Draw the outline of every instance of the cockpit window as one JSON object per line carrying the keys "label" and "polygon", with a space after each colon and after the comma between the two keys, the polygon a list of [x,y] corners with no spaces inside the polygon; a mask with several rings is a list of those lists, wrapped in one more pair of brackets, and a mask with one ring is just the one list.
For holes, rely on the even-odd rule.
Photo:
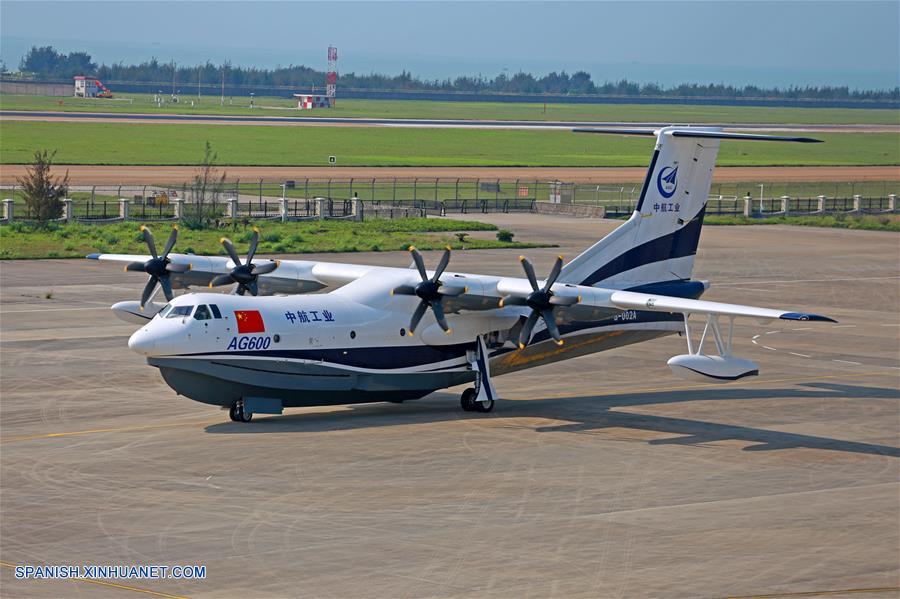
{"label": "cockpit window", "polygon": [[197,320],[208,320],[212,318],[209,308],[205,305],[199,305],[196,310],[193,317]]}
{"label": "cockpit window", "polygon": [[167,304],[160,310],[159,314],[160,318],[166,318],[168,314],[172,309],[173,308],[172,304]]}
{"label": "cockpit window", "polygon": [[166,318],[171,318],[186,317],[190,316],[195,306],[175,306],[166,316]]}
{"label": "cockpit window", "polygon": [[217,320],[222,318],[220,310],[218,306],[214,304],[211,304],[210,307],[214,316]]}

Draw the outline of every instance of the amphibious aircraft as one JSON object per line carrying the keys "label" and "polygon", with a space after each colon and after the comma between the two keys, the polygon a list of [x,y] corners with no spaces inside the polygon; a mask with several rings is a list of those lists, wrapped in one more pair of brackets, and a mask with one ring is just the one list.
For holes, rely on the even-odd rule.
{"label": "amphibious aircraft", "polygon": [[[449,247],[431,271],[416,248],[409,247],[414,269],[300,260],[258,260],[255,255],[259,236],[254,232],[246,259],[242,260],[229,239],[221,239],[229,257],[212,257],[173,253],[178,229],[172,231],[161,254],[149,229],[141,228],[151,255],[92,254],[87,258],[125,262],[126,270],[150,275],[139,301],[122,301],[111,307],[119,317],[142,325],[129,339],[129,348],[145,356],[174,391],[195,400],[229,409],[232,420],[248,422],[254,413],[280,413],[287,407],[417,399],[439,389],[473,382],[461,395],[462,410],[491,412],[497,396],[492,377],[681,332],[686,340],[688,353],[672,357],[667,363],[677,376],[726,383],[759,374],[755,363],[732,355],[734,319],[835,321],[820,315],[700,300],[710,284],[691,277],[720,140],[811,142],[815,139],[727,132],[713,127],[670,126],[656,130],[630,129],[574,130],[579,132],[655,136],[656,143],[638,202],[630,219],[566,264],[560,255],[545,278],[540,280],[528,258],[520,257],[524,278],[447,271],[451,256]],[[175,298],[173,288],[234,285],[233,293],[186,293]],[[169,303],[164,306],[150,301],[160,289]],[[699,320],[699,339],[690,321]]]}

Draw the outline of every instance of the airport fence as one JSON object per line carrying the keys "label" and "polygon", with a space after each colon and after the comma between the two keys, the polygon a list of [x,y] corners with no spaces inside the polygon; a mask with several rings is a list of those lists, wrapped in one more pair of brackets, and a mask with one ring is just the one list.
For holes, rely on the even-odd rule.
{"label": "airport fence", "polygon": [[[317,179],[307,178],[283,181],[235,180],[211,189],[200,190],[187,185],[115,185],[70,187],[59,220],[90,223],[123,221],[173,221],[190,218],[201,210],[208,220],[278,220],[395,218],[503,212],[533,212],[616,218],[633,213],[640,196],[640,185],[635,183],[608,184],[571,183],[555,181],[445,178]],[[867,181],[839,183],[729,183],[713,184],[706,213],[755,217],[789,214],[885,213],[897,211],[896,197],[900,181]],[[2,188],[4,220],[32,220],[20,188],[12,186]]]}

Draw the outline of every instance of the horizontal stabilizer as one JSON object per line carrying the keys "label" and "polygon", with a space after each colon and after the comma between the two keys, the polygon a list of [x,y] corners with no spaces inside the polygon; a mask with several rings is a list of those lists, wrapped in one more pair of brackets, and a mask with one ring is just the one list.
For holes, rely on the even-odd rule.
{"label": "horizontal stabilizer", "polygon": [[[664,129],[674,137],[703,138],[762,141],[775,141],[805,143],[822,143],[822,140],[804,137],[794,137],[747,133],[735,133],[709,129],[703,130],[690,127],[679,128],[675,127],[668,127]],[[575,128],[572,132],[581,133],[611,134],[618,135],[658,136],[659,130],[649,129],[594,128]]]}

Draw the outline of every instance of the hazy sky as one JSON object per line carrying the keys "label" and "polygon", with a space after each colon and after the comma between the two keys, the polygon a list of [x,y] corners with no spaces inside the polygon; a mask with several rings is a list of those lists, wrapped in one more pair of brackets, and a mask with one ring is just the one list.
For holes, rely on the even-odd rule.
{"label": "hazy sky", "polygon": [[53,45],[64,51],[87,50],[97,62],[138,62],[151,58],[182,63],[230,60],[233,64],[266,66],[304,64],[324,70],[328,44],[339,47],[339,71],[398,73],[404,69],[429,79],[467,74],[497,75],[504,69],[545,73],[552,70],[587,70],[597,82],[622,78],[666,84],[688,81],[770,85],[843,84],[864,89],[898,86],[900,2],[722,2],[340,2],[168,2],[0,1],[0,54],[8,67],[15,68],[30,45]]}

